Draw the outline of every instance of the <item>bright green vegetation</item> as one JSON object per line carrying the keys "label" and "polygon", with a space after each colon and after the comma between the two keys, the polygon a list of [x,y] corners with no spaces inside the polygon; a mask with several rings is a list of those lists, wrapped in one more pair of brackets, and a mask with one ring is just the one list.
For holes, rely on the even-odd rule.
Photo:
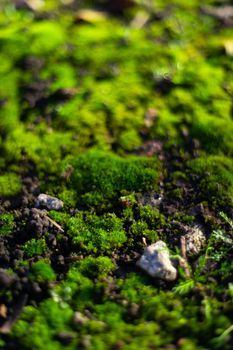
{"label": "bright green vegetation", "polygon": [[[84,349],[97,350],[163,350],[167,349],[190,350],[231,350],[233,339],[233,283],[232,221],[233,205],[233,75],[232,54],[233,32],[228,22],[207,14],[206,6],[228,5],[230,1],[170,0],[135,1],[135,5],[116,16],[107,12],[97,12],[95,6],[106,11],[106,0],[82,1],[82,6],[92,12],[73,8],[69,1],[53,0],[41,1],[41,7],[33,10],[28,8],[16,9],[12,0],[2,0],[0,6],[0,248],[0,276],[5,284],[0,290],[1,304],[5,303],[11,316],[21,295],[28,294],[28,301],[8,335],[3,335],[0,345],[3,349],[42,350]],[[173,283],[155,281],[137,268],[135,263],[146,245],[161,239],[166,242],[173,258],[181,256],[181,239],[183,226],[201,224],[208,241],[199,255],[188,259],[189,276],[182,266],[178,267],[178,279]],[[65,203],[61,211],[32,211],[38,192],[56,196]],[[28,1],[29,6],[39,6],[40,1]],[[125,2],[111,0],[111,4]],[[81,319],[77,320],[77,312],[81,313]],[[0,330],[4,319],[0,318]]]}
{"label": "bright green vegetation", "polygon": [[9,234],[13,232],[15,226],[14,219],[14,215],[9,213],[10,214],[1,214],[0,217],[1,226],[0,227],[0,235],[5,235]]}
{"label": "bright green vegetation", "polygon": [[91,256],[87,257],[81,261],[78,267],[80,271],[82,274],[87,276],[90,278],[102,277],[106,277],[110,272],[114,270],[116,266],[113,263],[110,258],[102,256],[95,258]]}
{"label": "bright green vegetation", "polygon": [[159,177],[159,165],[157,159],[150,159],[143,157],[132,157],[122,158],[116,155],[109,153],[97,151],[91,151],[79,157],[72,162],[74,170],[70,180],[72,188],[76,190],[77,196],[77,202],[83,202],[90,206],[103,206],[104,204],[108,207],[113,205],[115,200],[119,200],[119,195],[134,192],[142,192],[156,189]]}
{"label": "bright green vegetation", "polygon": [[0,195],[6,197],[8,197],[16,195],[21,191],[21,180],[19,176],[13,173],[5,173],[4,175],[0,175]]}
{"label": "bright green vegetation", "polygon": [[33,264],[30,270],[29,277],[30,280],[33,281],[40,283],[52,282],[53,281],[56,279],[56,275],[49,263],[49,261],[43,260],[39,260]]}
{"label": "bright green vegetation", "polygon": [[68,222],[68,235],[72,238],[73,242],[82,248],[90,252],[103,252],[107,253],[109,251],[111,252],[114,248],[121,247],[125,243],[127,239],[125,233],[123,229],[121,220],[117,218],[115,214],[107,214],[102,217],[88,213],[82,212],[71,218]]}
{"label": "bright green vegetation", "polygon": [[33,238],[33,239],[30,240],[26,242],[22,248],[25,253],[29,258],[37,255],[41,255],[46,252],[47,248],[46,245],[45,238],[38,239],[38,240]]}
{"label": "bright green vegetation", "polygon": [[209,156],[204,156],[188,162],[195,177],[198,176],[197,182],[199,190],[201,190],[200,194],[203,200],[208,197],[208,201],[212,202],[212,204],[219,205],[224,205],[224,202],[227,202],[231,207],[233,203],[233,163],[232,159],[224,156],[213,155]]}
{"label": "bright green vegetation", "polygon": [[[81,347],[85,339],[90,338],[88,349],[110,349],[116,347],[119,342],[124,349],[137,349],[140,345],[143,350],[152,347],[163,349],[165,345],[182,337],[179,348],[184,349],[218,349],[227,343],[230,335],[223,333],[230,327],[231,322],[223,313],[229,313],[231,309],[231,303],[225,303],[224,307],[215,297],[208,296],[208,290],[199,289],[200,296],[204,293],[202,301],[197,306],[189,297],[179,296],[174,297],[174,292],[159,290],[144,277],[134,273],[123,279],[118,279],[116,287],[118,292],[116,296],[118,302],[111,300],[107,290],[103,295],[103,291],[107,287],[104,281],[96,283],[79,272],[76,267],[69,271],[66,281],[53,291],[53,297],[42,303],[39,309],[27,307],[24,312],[21,319],[14,328],[14,333],[20,344],[27,349],[33,344],[37,349],[42,349],[46,340],[48,348],[61,349],[65,346],[58,342],[59,335],[63,330],[72,335],[70,344],[65,347],[72,348]],[[94,318],[85,320],[84,325],[75,324],[74,315],[75,310],[82,311],[89,309]],[[136,315],[132,313],[133,305],[140,305]],[[122,300],[127,300],[127,305],[122,304]],[[37,334],[43,335],[40,338]],[[203,347],[197,344],[202,343]],[[202,320],[198,322],[200,316]]]}

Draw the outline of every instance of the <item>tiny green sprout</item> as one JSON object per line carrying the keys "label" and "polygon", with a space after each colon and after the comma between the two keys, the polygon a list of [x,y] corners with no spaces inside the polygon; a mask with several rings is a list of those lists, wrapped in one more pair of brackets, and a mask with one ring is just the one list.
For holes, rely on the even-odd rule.
{"label": "tiny green sprout", "polygon": [[212,344],[213,344],[215,349],[223,349],[227,342],[229,342],[230,338],[230,335],[233,331],[233,325],[230,325],[229,327],[222,332],[219,336],[212,339]]}
{"label": "tiny green sprout", "polygon": [[195,285],[195,281],[192,279],[187,279],[187,280],[180,282],[177,286],[176,285],[173,289],[174,292],[180,295],[186,295],[193,289]]}
{"label": "tiny green sprout", "polygon": [[223,212],[221,212],[219,213],[222,218],[230,225],[231,229],[233,229],[233,221]]}

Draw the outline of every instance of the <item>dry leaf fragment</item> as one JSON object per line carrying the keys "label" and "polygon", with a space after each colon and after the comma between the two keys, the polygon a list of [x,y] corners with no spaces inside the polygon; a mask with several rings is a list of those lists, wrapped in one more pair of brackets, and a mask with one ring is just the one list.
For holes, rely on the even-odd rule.
{"label": "dry leaf fragment", "polygon": [[5,304],[0,304],[0,317],[5,318],[7,317],[7,308]]}

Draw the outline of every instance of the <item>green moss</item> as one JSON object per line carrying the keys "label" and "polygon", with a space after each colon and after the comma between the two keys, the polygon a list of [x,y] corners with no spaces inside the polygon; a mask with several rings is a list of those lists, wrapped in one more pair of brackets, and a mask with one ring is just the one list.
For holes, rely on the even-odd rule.
{"label": "green moss", "polygon": [[140,220],[131,225],[130,230],[135,240],[140,237],[144,237],[148,238],[152,241],[156,241],[158,239],[158,235],[156,231],[148,229],[148,226],[146,222]]}
{"label": "green moss", "polygon": [[63,191],[59,193],[59,197],[64,203],[65,207],[70,208],[75,207],[76,203],[77,197],[75,190],[71,190],[65,189]]}
{"label": "green moss", "polygon": [[40,350],[44,349],[45,343],[46,341],[46,348],[50,350],[54,349],[59,350],[64,348],[62,344],[58,340],[59,331],[60,332],[64,331],[67,327],[66,325],[70,322],[73,313],[71,309],[67,307],[64,309],[57,303],[52,300],[48,300],[41,304],[40,310],[32,306],[25,307],[22,318],[15,326],[13,330],[16,339],[19,346],[23,348],[28,350],[32,348]]}
{"label": "green moss", "polygon": [[18,93],[17,89],[18,85],[18,75],[17,71],[13,70],[10,72],[8,71],[10,67],[6,67],[6,71],[3,71],[1,75],[1,81],[2,81],[0,89],[0,100],[3,101],[0,111],[0,135],[5,136],[9,133],[14,129],[18,127],[19,110],[18,101]]}
{"label": "green moss", "polygon": [[1,214],[0,217],[0,221],[1,225],[0,230],[0,235],[6,235],[12,233],[15,227],[14,219],[14,215],[9,213],[10,214],[6,213],[7,214]]}
{"label": "green moss", "polygon": [[99,283],[95,283],[92,279],[82,275],[79,270],[75,265],[68,272],[66,280],[59,284],[53,292],[53,299],[65,307],[68,303],[74,308],[78,308],[81,312],[85,310],[85,308],[93,308],[93,300],[97,300],[100,295],[100,288]]}
{"label": "green moss", "polygon": [[191,135],[197,139],[201,141],[201,146],[209,153],[213,154],[217,154],[221,152],[225,155],[232,156],[233,142],[233,125],[232,121],[226,118],[217,118],[205,115],[203,116],[201,115],[194,123],[191,129]]}
{"label": "green moss", "polygon": [[166,222],[165,216],[156,208],[154,208],[148,205],[143,206],[139,207],[139,212],[140,218],[146,222],[151,228],[161,228]]}
{"label": "green moss", "polygon": [[29,277],[30,280],[33,281],[40,283],[52,282],[53,281],[56,279],[56,275],[49,263],[48,261],[44,260],[39,260],[33,264],[30,270]]}
{"label": "green moss", "polygon": [[122,191],[133,192],[137,192],[146,191],[157,188],[157,184],[159,177],[159,165],[157,160],[140,157],[134,157],[122,158],[111,153],[107,153],[96,151],[91,151],[80,156],[73,162],[74,170],[71,178],[72,186],[76,190],[78,195],[85,199],[90,205],[92,201],[95,206],[98,202],[98,198],[100,202],[104,199],[111,200],[118,198]]}
{"label": "green moss", "polygon": [[51,210],[48,215],[56,222],[65,226],[66,226],[67,223],[70,217],[71,216],[67,213],[61,212],[55,210]]}
{"label": "green moss", "polygon": [[0,175],[0,195],[3,196],[8,197],[13,196],[17,194],[21,191],[22,186],[20,177],[14,173],[5,173],[4,175]]}
{"label": "green moss", "polygon": [[39,129],[35,132],[31,132],[22,127],[13,130],[10,136],[9,136],[4,144],[4,148],[9,160],[14,161],[20,162],[25,157],[36,165],[37,171],[42,173],[47,172],[50,174],[55,174],[59,171],[61,160],[71,147],[71,137],[70,133],[63,134],[58,132],[54,133],[48,131],[47,126],[41,123],[41,130]]}
{"label": "green moss", "polygon": [[139,136],[136,130],[128,130],[126,131],[121,133],[120,137],[119,138],[119,144],[124,150],[128,151],[133,150],[137,148],[141,145],[142,141]]}
{"label": "green moss", "polygon": [[28,38],[31,42],[30,46],[29,51],[32,55],[41,55],[41,53],[46,54],[53,52],[61,45],[64,43],[65,37],[64,30],[63,32],[62,27],[55,22],[45,20],[41,22],[36,22],[31,25],[28,34]]}
{"label": "green moss", "polygon": [[188,215],[183,212],[175,212],[172,216],[172,220],[174,220],[185,223],[191,223],[195,221],[195,217],[190,215]]}
{"label": "green moss", "polygon": [[188,162],[188,165],[191,169],[194,174],[195,181],[197,182],[199,190],[199,194],[202,199],[207,198],[212,204],[219,205],[225,205],[227,200],[228,205],[232,206],[233,184],[233,165],[231,159],[223,156],[204,156],[197,159]]}
{"label": "green moss", "polygon": [[85,258],[85,259],[81,261],[78,267],[82,274],[89,277],[90,278],[104,277],[108,275],[115,267],[115,266],[109,257],[102,256],[95,258],[90,256]]}
{"label": "green moss", "polygon": [[102,216],[98,216],[95,214],[91,214],[87,212],[82,212],[71,218],[68,222],[68,233],[74,243],[80,247],[80,248],[90,252],[103,252],[107,253],[115,249],[121,247],[125,243],[127,239],[123,227],[122,221],[114,214],[106,214]]}
{"label": "green moss", "polygon": [[28,241],[24,244],[22,248],[28,258],[32,257],[36,255],[42,255],[46,252],[47,248],[45,240],[45,238],[40,238],[42,239],[32,239]]}

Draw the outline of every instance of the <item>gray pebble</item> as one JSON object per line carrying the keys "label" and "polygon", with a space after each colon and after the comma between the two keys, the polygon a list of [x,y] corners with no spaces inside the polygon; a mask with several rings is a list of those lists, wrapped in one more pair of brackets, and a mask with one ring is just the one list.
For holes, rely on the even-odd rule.
{"label": "gray pebble", "polygon": [[35,205],[38,208],[44,208],[48,210],[59,210],[63,208],[63,202],[57,198],[46,194],[41,193],[37,198]]}
{"label": "gray pebble", "polygon": [[169,256],[169,252],[166,243],[162,241],[159,241],[147,247],[144,252],[140,259],[138,260],[137,265],[149,274],[150,276],[168,281],[174,281],[177,277],[177,269],[173,266]]}

